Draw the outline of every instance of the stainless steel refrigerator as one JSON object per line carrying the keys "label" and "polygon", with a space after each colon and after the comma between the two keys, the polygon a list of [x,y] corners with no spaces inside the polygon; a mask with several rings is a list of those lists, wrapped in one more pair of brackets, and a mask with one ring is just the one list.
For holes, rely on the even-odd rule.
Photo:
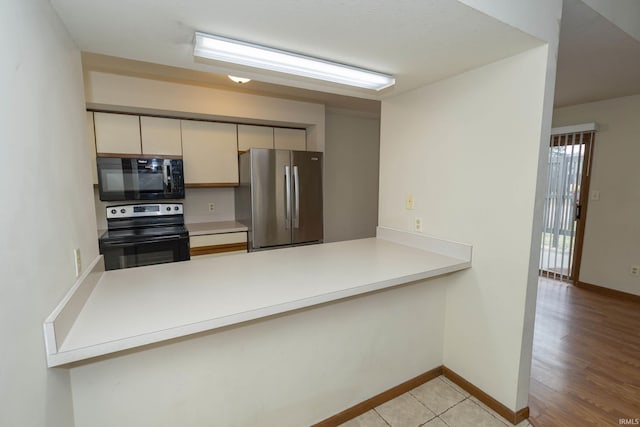
{"label": "stainless steel refrigerator", "polygon": [[322,157],[322,153],[318,152],[265,149],[251,149],[239,156],[239,176],[240,184],[235,193],[236,220],[248,226],[248,245],[249,251],[322,242],[323,238]]}

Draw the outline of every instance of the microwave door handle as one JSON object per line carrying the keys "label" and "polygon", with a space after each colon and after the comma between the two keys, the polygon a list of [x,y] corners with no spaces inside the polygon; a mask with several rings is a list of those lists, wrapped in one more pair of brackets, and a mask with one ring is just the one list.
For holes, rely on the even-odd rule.
{"label": "microwave door handle", "polygon": [[290,229],[291,205],[291,184],[290,169],[289,165],[284,167],[285,179],[285,184],[284,182],[285,188],[285,229]]}
{"label": "microwave door handle", "polygon": [[166,167],[166,174],[167,192],[171,193],[170,192],[172,191],[171,172],[171,167],[172,166],[168,165]]}
{"label": "microwave door handle", "polygon": [[299,228],[299,224],[300,200],[299,195],[300,197],[299,190],[299,174],[297,166],[293,166],[294,184],[294,201],[293,224],[293,228]]}

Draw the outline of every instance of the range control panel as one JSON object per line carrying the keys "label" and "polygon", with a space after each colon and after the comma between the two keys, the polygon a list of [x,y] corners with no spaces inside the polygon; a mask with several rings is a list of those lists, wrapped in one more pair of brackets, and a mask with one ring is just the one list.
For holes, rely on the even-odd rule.
{"label": "range control panel", "polygon": [[112,206],[108,206],[106,209],[106,215],[107,219],[120,218],[130,218],[154,216],[173,215],[183,215],[183,207],[182,203],[152,203],[150,204],[135,204]]}

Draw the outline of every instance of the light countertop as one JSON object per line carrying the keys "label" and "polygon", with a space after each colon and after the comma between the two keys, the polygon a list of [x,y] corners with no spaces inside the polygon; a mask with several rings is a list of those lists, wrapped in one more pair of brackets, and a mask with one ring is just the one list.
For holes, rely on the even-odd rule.
{"label": "light countertop", "polygon": [[[90,290],[83,291],[87,295],[72,315],[66,315],[65,325],[56,325],[56,317],[61,318],[65,313],[64,301],[44,324],[49,366],[56,366],[269,316],[444,274],[471,267],[471,246],[463,245],[462,251],[445,251],[449,256],[431,251],[432,243],[421,244],[423,237],[387,229],[388,238],[373,238],[232,255],[222,258],[193,259],[189,261],[101,272]],[[47,337],[47,322],[51,323],[51,332],[55,337]],[[73,293],[83,293],[81,285]],[[55,334],[61,338],[56,343]],[[397,243],[405,239],[407,244]]]}
{"label": "light countertop", "polygon": [[186,224],[187,229],[189,232],[190,236],[214,234],[237,232],[246,232],[248,228],[244,225],[235,221],[215,221],[217,222],[194,223]]}

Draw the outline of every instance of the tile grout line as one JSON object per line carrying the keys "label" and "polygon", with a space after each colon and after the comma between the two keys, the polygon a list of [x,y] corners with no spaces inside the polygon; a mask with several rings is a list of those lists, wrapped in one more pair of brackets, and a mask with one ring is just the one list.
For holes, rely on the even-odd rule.
{"label": "tile grout line", "polygon": [[390,427],[393,427],[376,409],[377,408],[373,408],[373,410],[383,421],[386,424]]}
{"label": "tile grout line", "polygon": [[[446,412],[457,405],[470,397],[470,396],[466,397],[461,393],[441,378],[443,376],[439,376],[434,379],[426,383],[425,384],[438,379],[450,388],[455,392],[463,396],[463,399],[457,402],[451,406],[447,408],[439,414],[434,410],[432,410],[429,406],[424,403],[416,396],[412,392],[414,389],[407,391],[413,397],[420,403],[428,409],[435,414],[435,417],[439,418],[441,414]],[[430,422],[433,418],[429,420]]]}
{"label": "tile grout line", "polygon": [[411,392],[413,390],[410,390],[406,393],[408,394],[421,405],[431,412],[431,413],[435,415],[429,419],[424,423],[419,426],[422,426],[434,419],[438,417],[438,414],[419,399]]}
{"label": "tile grout line", "polygon": [[471,400],[471,402],[490,415],[508,427],[511,425],[506,423],[502,420],[502,419],[498,417],[491,412],[486,409],[481,405],[477,403],[473,400]]}

